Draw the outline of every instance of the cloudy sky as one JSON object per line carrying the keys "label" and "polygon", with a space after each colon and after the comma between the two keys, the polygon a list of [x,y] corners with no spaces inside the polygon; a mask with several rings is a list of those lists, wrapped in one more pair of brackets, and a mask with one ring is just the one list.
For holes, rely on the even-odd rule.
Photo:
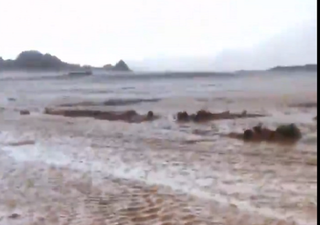
{"label": "cloudy sky", "polygon": [[[6,59],[16,57],[22,50],[37,50],[54,54],[64,61],[99,66],[109,63],[114,63],[120,59],[128,61],[133,66],[144,68],[161,69],[194,69],[200,67],[226,70],[254,66],[252,59],[266,54],[265,60],[269,63],[259,62],[258,68],[281,63],[300,63],[295,55],[292,60],[287,53],[288,60],[283,60],[284,55],[278,59],[273,59],[277,50],[286,51],[299,43],[305,43],[300,48],[305,59],[301,59],[301,63],[305,63],[306,59],[315,61],[316,55],[312,50],[316,44],[315,33],[311,31],[316,29],[316,0],[113,0],[53,0],[0,0],[0,56]],[[234,62],[225,62],[230,59]],[[284,43],[286,47],[282,49]],[[239,59],[243,60],[236,63]]]}

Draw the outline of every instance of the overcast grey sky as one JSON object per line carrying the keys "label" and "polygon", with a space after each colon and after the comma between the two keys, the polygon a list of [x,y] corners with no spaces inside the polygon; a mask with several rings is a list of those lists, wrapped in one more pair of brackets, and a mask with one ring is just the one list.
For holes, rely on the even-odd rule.
{"label": "overcast grey sky", "polygon": [[[153,65],[159,59],[175,59],[180,60],[190,57],[203,64],[207,59],[220,55],[228,49],[251,49],[268,42],[279,35],[286,40],[286,31],[297,29],[312,24],[316,24],[316,0],[113,0],[81,0],[0,0],[0,55],[4,58],[14,58],[23,50],[37,50],[54,54],[64,61],[98,66],[115,62],[121,58],[139,66],[148,66],[148,60],[153,60]],[[264,50],[258,53],[263,54]]]}

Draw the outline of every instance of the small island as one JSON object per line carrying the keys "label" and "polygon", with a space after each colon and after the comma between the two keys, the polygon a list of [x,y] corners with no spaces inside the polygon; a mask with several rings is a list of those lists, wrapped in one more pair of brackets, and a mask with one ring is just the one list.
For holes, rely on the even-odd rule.
{"label": "small island", "polygon": [[306,64],[306,65],[288,66],[278,66],[270,69],[267,71],[274,72],[317,72],[317,64]]}
{"label": "small island", "polygon": [[0,57],[0,71],[37,71],[41,72],[46,71],[50,72],[51,71],[68,71],[72,73],[85,73],[89,74],[89,71],[93,69],[100,70],[129,72],[131,70],[123,60],[121,60],[113,66],[109,64],[103,67],[94,67],[87,65],[82,66],[79,64],[72,64],[65,62],[61,60],[57,57],[53,55],[49,54],[43,54],[38,51],[33,50],[29,51],[24,51],[19,54],[15,60],[5,60]]}
{"label": "small island", "polygon": [[317,73],[317,64],[305,64],[307,65],[302,65],[284,66],[278,66],[265,70],[243,70],[235,71],[236,74],[265,74],[276,73],[274,74],[283,73]]}
{"label": "small island", "polygon": [[118,63],[117,62],[113,68],[114,71],[130,71],[130,70],[127,64],[122,60],[121,59]]}

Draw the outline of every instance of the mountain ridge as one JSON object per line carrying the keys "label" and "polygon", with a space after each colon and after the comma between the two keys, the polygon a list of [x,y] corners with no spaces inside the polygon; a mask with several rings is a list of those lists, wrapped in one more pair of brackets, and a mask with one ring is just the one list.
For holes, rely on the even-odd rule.
{"label": "mountain ridge", "polygon": [[84,70],[95,69],[119,71],[131,71],[125,62],[121,60],[115,65],[108,64],[108,67],[95,67],[88,65],[73,64],[65,62],[61,60],[57,57],[48,53],[44,54],[36,50],[30,50],[26,51],[22,51],[14,60],[11,59],[5,60],[0,56],[0,71],[18,71],[22,70],[33,71],[61,71]]}
{"label": "mountain ridge", "polygon": [[[93,67],[89,65],[85,65],[75,64],[68,63],[61,60],[57,57],[48,53],[44,54],[38,51],[34,50],[30,50],[28,51],[24,51],[19,54],[15,60],[5,60],[0,57],[0,71],[31,71],[70,71],[74,70],[81,71],[85,71],[95,69],[106,71],[125,72],[133,71],[129,67],[123,60],[119,60],[115,65],[107,64],[102,67]],[[241,74],[242,73],[250,73],[273,72],[284,72],[288,73],[295,72],[317,72],[317,64],[304,64],[306,65],[277,66],[264,70],[244,70],[230,71],[229,73]],[[200,71],[186,71],[186,73],[191,72],[202,72]],[[214,70],[210,72],[218,72]],[[171,71],[174,72],[180,72],[178,71]]]}

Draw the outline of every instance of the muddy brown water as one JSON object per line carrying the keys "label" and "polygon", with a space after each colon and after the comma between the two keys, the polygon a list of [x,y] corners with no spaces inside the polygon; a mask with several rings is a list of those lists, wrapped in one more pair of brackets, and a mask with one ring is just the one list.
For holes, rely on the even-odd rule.
{"label": "muddy brown water", "polygon": [[[2,109],[0,113],[0,192],[0,224],[56,224],[87,225],[146,224],[150,225],[203,224],[242,224],[246,225],[273,224],[317,224],[317,122],[312,119],[317,113],[317,107],[302,107],[303,103],[317,102],[316,76],[302,77],[282,77],[269,79],[262,77],[247,77],[235,80],[206,78],[197,79],[163,80],[156,82],[133,80],[130,89],[124,88],[123,80],[108,82],[81,79],[77,80],[0,81],[0,102]],[[87,105],[75,105],[75,109],[83,108],[111,110],[131,109],[143,114],[150,110],[161,115],[159,120],[138,124],[130,124],[119,121],[102,121],[89,118],[69,118],[42,114],[44,107],[53,107],[63,104],[72,104],[79,102],[94,102]],[[260,122],[271,128],[283,123],[295,123],[302,129],[303,139],[293,146],[282,146],[264,143],[245,143],[225,137],[226,133],[250,127]],[[245,110],[269,115],[265,117],[215,121],[203,124],[180,124],[175,122],[173,116],[178,111],[195,112],[201,108],[219,112],[227,110],[239,112]],[[162,100],[140,102],[133,100],[131,105],[115,104],[111,106],[100,104],[110,99],[143,99],[161,99]],[[19,115],[21,109],[30,109],[31,115]],[[288,82],[294,82],[296,88],[289,87]],[[17,101],[8,101],[13,97]],[[299,103],[299,107],[291,106]]]}

